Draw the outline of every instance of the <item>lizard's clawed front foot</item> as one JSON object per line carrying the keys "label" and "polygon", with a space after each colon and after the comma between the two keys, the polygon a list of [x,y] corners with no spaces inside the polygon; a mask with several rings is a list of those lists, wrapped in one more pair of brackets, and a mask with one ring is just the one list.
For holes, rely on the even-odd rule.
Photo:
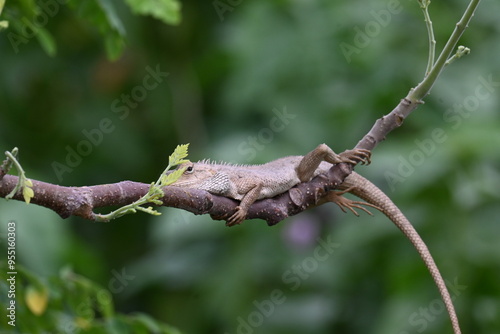
{"label": "lizard's clawed front foot", "polygon": [[239,206],[236,207],[236,211],[226,222],[226,226],[230,227],[233,226],[237,225],[244,221],[245,218],[247,213],[246,210],[245,210]]}
{"label": "lizard's clawed front foot", "polygon": [[367,165],[371,163],[370,156],[371,158],[371,153],[369,150],[363,149],[355,149],[351,150],[347,150],[339,154],[340,159],[345,163],[349,163],[354,165],[358,163],[365,164]]}

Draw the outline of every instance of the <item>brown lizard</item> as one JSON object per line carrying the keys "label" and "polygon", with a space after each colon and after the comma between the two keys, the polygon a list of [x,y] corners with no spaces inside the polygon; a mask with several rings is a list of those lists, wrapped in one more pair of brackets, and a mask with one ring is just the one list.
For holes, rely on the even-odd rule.
{"label": "brown lizard", "polygon": [[[186,169],[181,176],[172,186],[192,188],[208,191],[213,194],[231,198],[241,201],[235,212],[227,219],[227,227],[239,224],[245,219],[249,208],[256,200],[273,197],[289,190],[301,182],[306,182],[318,175],[326,172],[331,168],[332,164],[343,163],[355,164],[359,162],[364,163],[370,163],[370,152],[362,149],[350,150],[337,154],[325,144],[322,144],[305,156],[291,156],[278,159],[262,165],[237,165],[222,163],[214,163],[206,160],[195,163],[187,162],[178,167]],[[357,173],[353,172],[338,187],[341,192],[330,191],[325,198],[339,205],[344,212],[345,207],[357,215],[353,208],[359,208],[369,213],[362,205],[367,205],[376,208],[386,215],[403,233],[411,242],[417,250],[431,274],[444,302],[450,318],[455,334],[461,333],[456,313],[451,298],[441,274],[426,245],[412,225],[395,204],[375,185]],[[353,201],[340,196],[347,191],[367,202]]]}

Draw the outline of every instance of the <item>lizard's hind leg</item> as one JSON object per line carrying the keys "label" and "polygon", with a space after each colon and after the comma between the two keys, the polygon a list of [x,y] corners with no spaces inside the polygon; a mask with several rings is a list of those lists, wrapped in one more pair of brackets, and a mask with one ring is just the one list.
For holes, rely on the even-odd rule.
{"label": "lizard's hind leg", "polygon": [[332,164],[345,163],[349,163],[355,165],[359,162],[369,164],[370,162],[370,151],[362,149],[347,150],[340,154],[336,154],[330,147],[325,144],[320,144],[315,149],[304,156],[297,167],[297,175],[302,183],[310,180],[319,166],[321,162],[325,161]]}

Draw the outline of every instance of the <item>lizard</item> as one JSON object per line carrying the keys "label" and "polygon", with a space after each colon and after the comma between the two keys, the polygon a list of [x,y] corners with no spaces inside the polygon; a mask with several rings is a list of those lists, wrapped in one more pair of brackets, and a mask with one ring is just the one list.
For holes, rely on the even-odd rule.
{"label": "lizard", "polygon": [[[271,198],[287,191],[299,183],[309,181],[316,176],[327,172],[334,164],[345,163],[355,165],[360,162],[364,164],[370,164],[370,151],[362,149],[347,150],[337,155],[327,144],[321,144],[304,156],[288,156],[260,165],[236,165],[225,163],[215,163],[208,160],[203,160],[195,163],[191,162],[185,162],[177,167],[185,169],[183,173],[171,186],[200,189],[213,194],[231,198],[240,201],[235,211],[227,220],[226,226],[234,226],[245,220],[249,208],[258,199]],[[326,196],[326,201],[334,202],[344,211],[348,209],[358,216],[354,208],[358,208],[371,213],[360,205],[370,206],[379,210],[393,222],[411,242],[423,260],[431,275],[439,291],[449,315],[453,328],[454,334],[460,334],[461,332],[457,316],[449,293],[444,280],[427,246],[413,226],[400,210],[384,192],[371,182],[356,172],[351,172],[338,187],[339,192],[335,191],[329,191]],[[343,197],[343,193],[350,193],[367,202],[354,201]]]}

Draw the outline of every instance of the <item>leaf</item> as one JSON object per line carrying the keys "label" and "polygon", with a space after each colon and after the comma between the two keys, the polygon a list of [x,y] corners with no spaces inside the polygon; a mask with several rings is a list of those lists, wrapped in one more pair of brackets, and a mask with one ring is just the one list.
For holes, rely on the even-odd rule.
{"label": "leaf", "polygon": [[90,1],[72,1],[68,3],[79,15],[89,22],[90,27],[98,29],[104,39],[104,44],[108,58],[111,60],[115,60],[119,58],[123,51],[125,44],[124,35],[125,37],[125,31],[124,26],[117,14],[111,1],[105,0],[94,0]]}
{"label": "leaf", "polygon": [[146,327],[147,330],[152,333],[159,333],[160,331],[160,327],[156,320],[154,319],[150,316],[146,314],[142,313],[137,313],[133,315],[134,322],[136,322]]}
{"label": "leaf", "polygon": [[[9,25],[9,22],[5,20],[1,20],[0,23],[0,31],[4,30],[2,29],[7,29]],[[0,15],[1,15],[5,4],[5,0],[0,0]]]}
{"label": "leaf", "polygon": [[26,304],[32,313],[38,316],[43,314],[47,308],[48,300],[48,292],[46,288],[36,288],[31,285],[27,287],[26,292],[25,298]]}
{"label": "leaf", "polygon": [[[146,208],[142,207],[139,206],[138,209],[142,211],[151,215],[157,216],[161,215],[161,213],[153,209],[151,206]],[[162,204],[162,202],[159,203]]]}
{"label": "leaf", "polygon": [[45,29],[40,27],[37,31],[36,37],[42,47],[47,54],[52,57],[55,56],[57,50],[56,45],[56,43],[52,35]]}
{"label": "leaf", "polygon": [[189,142],[188,144],[178,145],[174,151],[169,157],[169,164],[170,166],[174,166],[185,162],[188,162],[188,160],[183,160],[188,156],[188,152]]}
{"label": "leaf", "polygon": [[161,185],[162,186],[166,186],[171,184],[178,180],[182,174],[183,174],[186,169],[187,168],[182,168],[169,172],[169,174],[165,174],[162,176]]}
{"label": "leaf", "polygon": [[95,292],[97,306],[101,314],[102,314],[104,318],[111,318],[114,314],[114,307],[112,301],[112,295],[109,291],[99,287]]}
{"label": "leaf", "polygon": [[126,35],[126,32],[123,24],[117,13],[113,3],[107,0],[98,0],[99,7],[100,7],[106,19],[109,26],[109,30],[105,36],[104,42],[107,55],[110,60],[117,60],[121,55],[125,46],[125,42],[123,37]]}
{"label": "leaf", "polygon": [[116,11],[115,7],[112,1],[104,0],[98,0],[98,2],[105,15],[110,26],[114,28],[118,31],[120,35],[124,36],[126,34],[124,26]]}
{"label": "leaf", "polygon": [[125,42],[121,36],[120,35],[113,32],[109,32],[105,37],[105,46],[106,52],[108,59],[113,60],[113,61],[118,59],[121,55],[125,46]]}
{"label": "leaf", "polygon": [[23,197],[27,205],[28,204],[29,204],[31,200],[34,196],[34,193],[33,189],[29,187],[30,186],[26,184],[24,188],[23,189]]}
{"label": "leaf", "polygon": [[181,19],[180,8],[181,6],[179,0],[126,0],[126,2],[129,6],[134,14],[146,15],[150,15],[162,21],[167,24],[175,25],[179,24]]}

